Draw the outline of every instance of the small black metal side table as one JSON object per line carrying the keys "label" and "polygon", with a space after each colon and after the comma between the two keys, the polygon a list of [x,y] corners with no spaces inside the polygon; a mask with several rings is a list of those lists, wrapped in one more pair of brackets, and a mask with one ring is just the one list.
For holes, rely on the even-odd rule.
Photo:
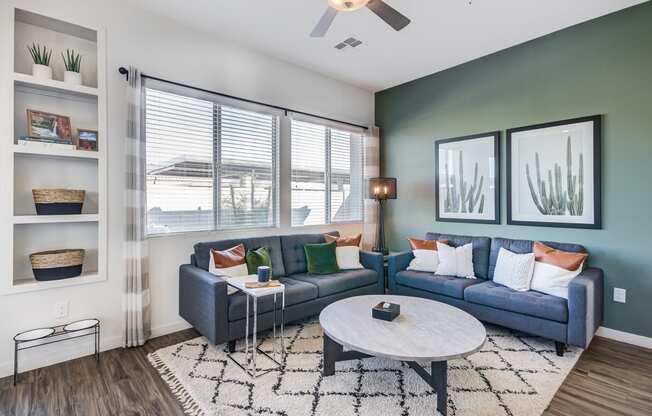
{"label": "small black metal side table", "polygon": [[94,335],[94,356],[99,362],[100,330],[100,321],[97,319],[86,319],[66,324],[49,327],[33,329],[16,334],[13,338],[14,342],[14,365],[13,384],[16,385],[18,373],[18,352],[24,350],[64,341]]}

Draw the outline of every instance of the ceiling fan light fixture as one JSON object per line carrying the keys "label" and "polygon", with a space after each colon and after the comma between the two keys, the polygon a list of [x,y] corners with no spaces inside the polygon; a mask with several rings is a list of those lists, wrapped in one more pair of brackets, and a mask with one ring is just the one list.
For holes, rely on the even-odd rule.
{"label": "ceiling fan light fixture", "polygon": [[360,9],[364,7],[368,4],[370,0],[328,0],[329,6],[338,11],[347,12],[355,11]]}

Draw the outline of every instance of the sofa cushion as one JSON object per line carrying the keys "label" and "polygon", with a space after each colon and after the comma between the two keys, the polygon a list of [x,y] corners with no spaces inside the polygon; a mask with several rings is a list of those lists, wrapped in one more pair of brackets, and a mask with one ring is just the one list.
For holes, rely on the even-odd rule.
{"label": "sofa cushion", "polygon": [[[315,285],[285,277],[282,277],[278,280],[285,285],[285,302],[286,306],[293,305],[316,299],[319,291]],[[238,292],[228,297],[228,321],[234,321],[244,319],[246,314],[246,297],[242,292]],[[273,310],[273,296],[265,296],[258,299],[258,314],[269,312]],[[277,309],[281,310],[281,295],[277,295]],[[251,317],[253,314],[253,302],[250,300],[249,311]]]}
{"label": "sofa cushion", "polygon": [[[299,273],[307,273],[307,264],[304,246],[306,244],[313,244],[324,243],[325,241],[324,233],[320,233],[318,234],[302,234],[281,236],[280,240],[282,248],[282,254],[286,275],[289,276]],[[326,233],[333,236],[339,236],[339,232],[335,231]]]}
{"label": "sofa cushion", "polygon": [[451,276],[435,275],[432,273],[416,271],[404,271],[396,273],[395,278],[396,282],[401,285],[423,290],[442,295],[463,299],[465,288],[475,284],[483,283],[483,280],[470,279]]}
{"label": "sofa cushion", "polygon": [[491,243],[491,239],[487,237],[478,237],[447,234],[436,233],[428,232],[425,237],[426,240],[440,240],[438,241],[448,240],[448,245],[452,247],[459,247],[471,243],[473,244],[473,260],[475,277],[482,279],[488,279],[489,274],[488,270],[489,260],[489,255]]}
{"label": "sofa cushion", "polygon": [[313,284],[318,287],[318,296],[323,297],[361,287],[378,283],[378,278],[377,274],[374,270],[364,269],[360,270],[355,270],[343,271],[327,275],[320,275],[300,274],[292,275],[291,278]]}
{"label": "sofa cushion", "polygon": [[466,288],[464,292],[464,299],[471,303],[479,304],[499,309],[564,323],[568,321],[568,307],[565,299],[549,295],[534,291],[518,292],[507,287],[497,284],[492,281],[487,281]]}
{"label": "sofa cushion", "polygon": [[211,249],[220,250],[225,250],[242,243],[247,250],[256,249],[262,247],[266,247],[269,249],[272,262],[272,273],[274,277],[281,277],[286,275],[283,260],[280,237],[276,236],[262,237],[235,239],[207,242],[201,242],[194,245],[195,259],[198,267],[208,271]]}
{"label": "sofa cushion", "polygon": [[[493,238],[491,241],[491,246],[489,258],[489,279],[493,279],[493,276],[500,248],[505,248],[505,249],[515,253],[529,253],[533,252],[533,240],[522,240],[502,238]],[[571,252],[586,253],[586,250],[584,246],[577,244],[567,243],[547,242],[543,241],[544,244],[552,248],[564,251]]]}

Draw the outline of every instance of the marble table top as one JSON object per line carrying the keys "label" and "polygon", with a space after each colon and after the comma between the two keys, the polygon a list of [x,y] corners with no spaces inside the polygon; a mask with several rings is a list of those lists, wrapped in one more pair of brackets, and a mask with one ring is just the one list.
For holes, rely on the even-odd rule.
{"label": "marble table top", "polygon": [[[486,341],[486,330],[478,320],[469,314],[455,307],[436,301],[415,297],[391,295],[370,295],[349,298],[338,301],[326,307],[321,313],[319,318],[321,326],[325,334],[348,350],[355,350],[369,355],[403,361],[445,361],[463,357],[477,352]],[[381,302],[395,303],[400,305],[400,315],[390,322],[372,318],[372,307]]]}

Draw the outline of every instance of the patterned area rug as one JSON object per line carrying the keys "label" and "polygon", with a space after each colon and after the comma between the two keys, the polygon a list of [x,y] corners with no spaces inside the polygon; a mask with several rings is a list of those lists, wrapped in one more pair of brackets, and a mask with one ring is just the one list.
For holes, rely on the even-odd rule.
{"label": "patterned area rug", "polygon": [[[286,327],[285,335],[288,352],[281,368],[259,377],[254,381],[226,356],[224,345],[214,346],[201,337],[159,350],[149,355],[149,359],[180,401],[188,415],[255,415],[302,416],[307,415],[362,416],[394,415],[411,416],[436,414],[436,394],[407,364],[384,359],[373,358],[336,363],[336,375],[322,378],[322,331],[316,319]],[[464,359],[449,361],[448,384],[448,413],[452,416],[540,416],[581,354],[581,349],[572,348],[562,357],[556,356],[553,341],[514,332],[495,326],[487,326],[488,339],[481,351]],[[263,351],[272,351],[269,334],[261,345]],[[265,363],[259,354],[259,366],[264,368],[272,362]]]}

